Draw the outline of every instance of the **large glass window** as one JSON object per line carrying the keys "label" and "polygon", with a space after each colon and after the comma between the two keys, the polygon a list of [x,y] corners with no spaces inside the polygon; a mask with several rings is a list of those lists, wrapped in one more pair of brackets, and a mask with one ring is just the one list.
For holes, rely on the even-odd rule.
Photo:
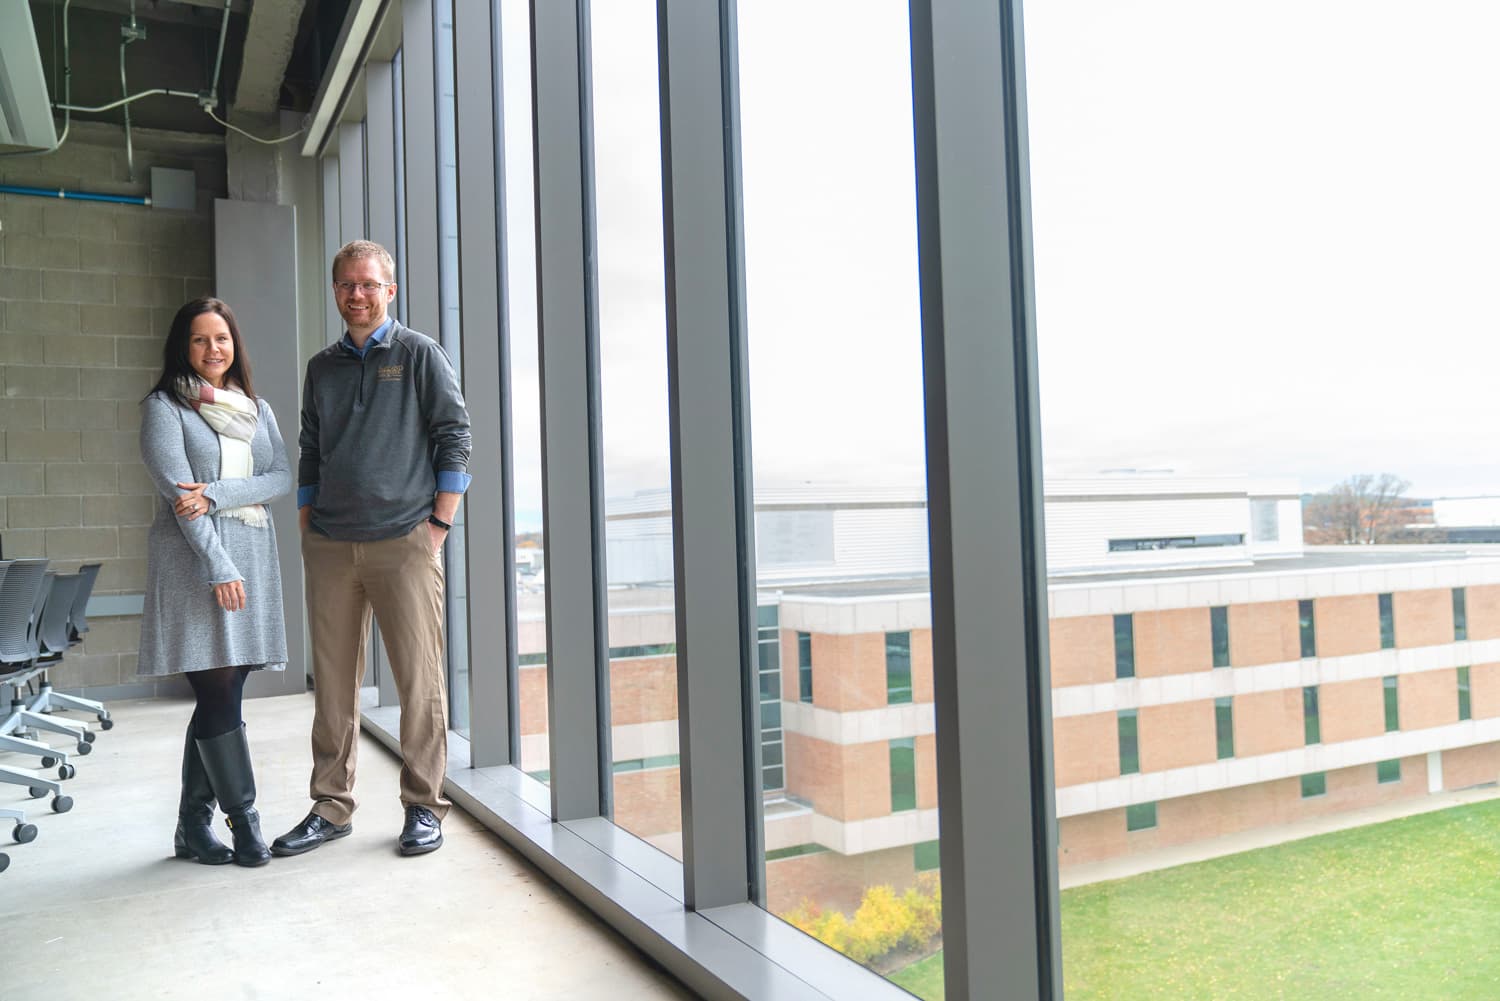
{"label": "large glass window", "polygon": [[[765,904],[770,912],[896,979],[940,949],[936,923],[908,945],[868,948],[835,927],[870,927],[872,911],[893,898],[902,914],[935,913],[938,843],[928,567],[921,334],[918,281],[909,13],[903,4],[858,4],[845,0],[737,3],[745,269],[757,586],[777,593],[784,638],[784,802],[767,802],[760,821],[765,848]],[[790,857],[775,853],[808,841],[809,830],[830,850]]]}
{"label": "large glass window", "polygon": [[[678,749],[672,513],[668,415],[666,320],[655,5],[649,0],[625,0],[588,5],[591,52],[599,330],[610,647],[609,708],[614,761],[613,818],[618,825],[681,858],[681,812]],[[657,768],[621,772],[619,762],[637,759],[658,761]],[[650,655],[619,656],[621,648],[653,647]],[[779,759],[780,742],[761,749]]]}
{"label": "large glass window", "polygon": [[540,382],[538,344],[529,29],[529,12],[525,0],[501,0],[502,44],[503,153],[507,263],[506,302],[510,335],[513,488],[514,492],[518,670],[516,720],[519,733],[519,765],[525,772],[545,782],[550,780],[546,671],[547,667],[546,585],[542,493]]}
{"label": "large glass window", "polygon": [[392,160],[394,169],[396,226],[396,246],[392,250],[396,266],[397,297],[390,306],[391,314],[404,322],[408,317],[402,292],[407,286],[406,212],[405,145],[404,103],[401,97],[404,85],[402,52],[398,49],[392,60],[394,139]]}
{"label": "large glass window", "polygon": [[[1239,993],[1305,998],[1338,995],[1352,979],[1366,995],[1419,996],[1434,989],[1369,949],[1367,936],[1344,929],[1305,949],[1277,933],[1312,896],[1287,889],[1335,886],[1366,907],[1411,873],[1352,887],[1338,858],[1296,854],[1305,821],[1344,828],[1367,821],[1361,810],[1396,796],[1418,810],[1431,786],[1463,784],[1490,748],[1442,721],[1484,712],[1481,667],[1445,686],[1479,634],[1491,576],[1468,543],[1494,524],[1488,477],[1471,459],[1484,451],[1483,377],[1417,358],[1383,381],[1372,358],[1349,359],[1349,330],[1370,350],[1396,349],[1436,299],[1442,318],[1423,321],[1422,359],[1471,357],[1474,334],[1494,318],[1496,137],[1472,134],[1500,80],[1491,50],[1500,14],[1485,4],[1438,5],[1397,21],[1329,5],[1274,3],[1257,23],[1228,8],[1170,0],[1057,0],[1026,6],[1024,27],[1040,434],[1051,625],[1048,647],[1061,901],[1062,996],[1073,998],[1223,997]],[[1287,916],[1224,924],[1186,916],[1192,901],[1213,900],[1223,914],[1256,915],[1282,898],[1298,901]],[[1164,873],[1169,846],[1200,858],[1229,852],[1241,834],[1269,847]],[[1227,904],[1219,878],[1230,871],[1275,873]],[[1161,826],[1132,836],[1131,798],[1157,802]],[[1373,834],[1356,828],[1329,836],[1339,855],[1359,855]],[[1110,547],[1111,540],[1235,540],[1244,545]],[[1463,920],[1451,914],[1424,923],[1423,935],[1445,940]],[[1105,882],[1096,873],[1118,863],[1139,874]],[[1388,127],[1393,114],[1411,125],[1394,144]],[[1372,404],[1375,383],[1401,406]],[[1383,911],[1373,936],[1390,934],[1391,911]]]}
{"label": "large glass window", "polygon": [[[435,33],[438,163],[437,170],[440,328],[439,339],[462,381],[464,375],[459,290],[459,257],[456,112],[453,45],[453,0],[437,0],[433,10],[438,25]],[[446,645],[449,671],[450,727],[466,736],[469,732],[469,654],[467,621],[466,508],[461,505],[444,547],[446,570]]]}

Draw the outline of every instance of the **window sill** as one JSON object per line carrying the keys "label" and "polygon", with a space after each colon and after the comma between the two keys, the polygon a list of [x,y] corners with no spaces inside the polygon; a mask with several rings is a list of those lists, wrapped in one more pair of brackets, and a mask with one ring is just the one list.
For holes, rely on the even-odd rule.
{"label": "window sill", "polygon": [[[684,910],[682,866],[675,859],[601,817],[554,823],[550,818],[549,788],[512,766],[470,768],[468,740],[450,731],[448,772],[443,790],[455,802],[694,991],[707,998],[764,1001],[805,998],[832,1001],[909,1001],[912,995],[750,903],[694,911]],[[399,756],[399,707],[366,707],[361,714],[365,730]]]}

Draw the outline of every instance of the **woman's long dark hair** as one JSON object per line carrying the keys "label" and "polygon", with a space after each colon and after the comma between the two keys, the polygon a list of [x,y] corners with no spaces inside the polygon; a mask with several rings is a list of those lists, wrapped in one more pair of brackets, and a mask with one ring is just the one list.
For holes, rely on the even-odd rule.
{"label": "woman's long dark hair", "polygon": [[190,405],[182,396],[179,389],[179,380],[202,381],[189,361],[189,345],[193,320],[198,316],[207,313],[215,313],[224,319],[231,337],[235,356],[225,376],[225,382],[233,382],[239,386],[244,395],[254,400],[250,366],[233,312],[226,303],[214,297],[202,297],[184,304],[177,312],[171,324],[163,352],[163,372],[149,395],[159,392],[166,394],[185,406]]}

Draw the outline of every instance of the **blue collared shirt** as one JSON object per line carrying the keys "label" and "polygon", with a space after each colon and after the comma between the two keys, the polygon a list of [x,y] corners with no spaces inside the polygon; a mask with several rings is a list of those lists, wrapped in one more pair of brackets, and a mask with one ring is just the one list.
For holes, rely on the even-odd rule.
{"label": "blue collared shirt", "polygon": [[388,317],[367,339],[363,348],[356,347],[347,329],[339,343],[344,348],[358,357],[363,359],[368,350],[374,345],[382,342],[392,327],[393,321]]}
{"label": "blue collared shirt", "polygon": [[[356,347],[347,329],[339,343],[342,348],[362,359],[374,344],[381,343],[392,328],[393,320],[388,317],[366,340],[363,348]],[[472,478],[469,473],[453,470],[441,470],[436,472],[436,488],[438,492],[464,494]],[[317,490],[317,483],[298,487],[297,498],[298,509],[313,504]]]}

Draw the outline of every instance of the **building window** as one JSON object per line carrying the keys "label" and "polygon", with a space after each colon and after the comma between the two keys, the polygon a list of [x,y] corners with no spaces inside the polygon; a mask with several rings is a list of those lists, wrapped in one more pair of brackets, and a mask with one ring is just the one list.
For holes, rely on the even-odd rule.
{"label": "building window", "polygon": [[911,703],[913,699],[912,690],[911,653],[910,631],[885,633],[885,648],[887,691],[888,704]]}
{"label": "building window", "polygon": [[1230,666],[1229,629],[1228,610],[1226,606],[1216,606],[1210,608],[1213,664],[1214,668]]}
{"label": "building window", "polygon": [[1137,710],[1132,709],[1117,711],[1117,722],[1120,768],[1120,775],[1136,774],[1140,771],[1139,763]]}
{"label": "building window", "polygon": [[1452,598],[1454,629],[1454,641],[1467,640],[1466,592],[1464,587],[1452,588]]}
{"label": "building window", "polygon": [[889,745],[891,797],[891,812],[909,811],[916,809],[915,749],[915,739],[911,737],[890,740]]}
{"label": "building window", "polygon": [[781,677],[780,662],[779,609],[775,604],[757,607],[757,639],[762,776],[763,793],[783,790],[785,786],[783,760],[783,732],[781,728]]}
{"label": "building window", "polygon": [[1326,794],[1326,772],[1315,772],[1301,776],[1301,797],[1305,799]]}
{"label": "building window", "polygon": [[797,632],[799,679],[799,697],[801,702],[808,703],[813,702],[812,645],[810,633],[804,632]]}
{"label": "building window", "polygon": [[1114,552],[1156,551],[1165,550],[1221,547],[1243,545],[1245,537],[1242,533],[1189,536],[1155,537],[1112,539],[1108,540],[1108,551]]}
{"label": "building window", "polygon": [[1457,667],[1457,679],[1459,720],[1472,720],[1471,690],[1470,685],[1470,670],[1469,666]]}
{"label": "building window", "polygon": [[1378,596],[1381,649],[1390,649],[1395,647],[1393,608],[1393,602],[1391,593],[1383,593]]}
{"label": "building window", "polygon": [[1385,732],[1391,732],[1399,730],[1399,714],[1397,677],[1393,675],[1383,677],[1384,694]]}
{"label": "building window", "polygon": [[1135,673],[1133,633],[1133,616],[1128,614],[1114,616],[1115,663],[1117,680],[1134,677]]}
{"label": "building window", "polygon": [[914,844],[914,869],[919,872],[940,869],[939,840],[932,840]]}
{"label": "building window", "polygon": [[1279,540],[1278,502],[1273,500],[1251,500],[1252,524],[1251,537],[1255,542],[1274,542]]}
{"label": "building window", "polygon": [[1232,697],[1220,697],[1215,699],[1215,712],[1217,751],[1217,758],[1222,759],[1234,757],[1234,738]]}
{"label": "building window", "polygon": [[1399,759],[1384,760],[1377,763],[1377,781],[1381,784],[1393,783],[1401,781],[1401,763]]}
{"label": "building window", "polygon": [[1304,725],[1305,744],[1310,745],[1320,744],[1321,738],[1319,708],[1319,694],[1317,686],[1304,686],[1303,691]]}
{"label": "building window", "polygon": [[1157,824],[1157,805],[1155,801],[1146,803],[1127,805],[1126,810],[1126,826],[1128,832],[1155,828]]}
{"label": "building window", "polygon": [[1316,657],[1316,640],[1314,610],[1314,602],[1310,599],[1305,599],[1298,602],[1301,657],[1307,658]]}

